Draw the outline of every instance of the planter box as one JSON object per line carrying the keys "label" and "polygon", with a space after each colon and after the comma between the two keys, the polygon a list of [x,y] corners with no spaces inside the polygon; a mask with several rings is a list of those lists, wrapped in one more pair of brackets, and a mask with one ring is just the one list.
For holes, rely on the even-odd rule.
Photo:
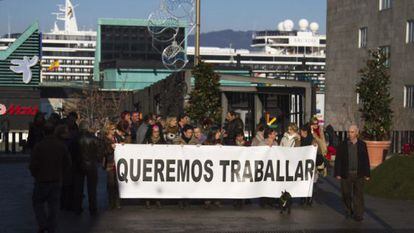
{"label": "planter box", "polygon": [[389,150],[391,143],[391,141],[365,141],[367,145],[368,154],[371,168],[374,168],[381,164],[384,160],[384,150]]}

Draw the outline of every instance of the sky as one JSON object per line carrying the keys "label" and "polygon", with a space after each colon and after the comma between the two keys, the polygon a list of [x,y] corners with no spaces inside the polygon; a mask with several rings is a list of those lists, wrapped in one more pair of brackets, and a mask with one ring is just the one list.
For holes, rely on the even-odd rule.
{"label": "sky", "polygon": [[[243,31],[252,30],[275,29],[277,28],[278,23],[286,19],[293,19],[297,28],[297,22],[303,18],[308,19],[309,22],[319,22],[321,34],[326,32],[326,0],[201,0],[201,32],[207,32],[228,29]],[[98,18],[134,18],[147,19],[150,14],[160,8],[160,0],[72,0],[74,5],[79,5],[75,8],[79,29],[96,29],[97,21]],[[8,26],[10,21],[11,32],[22,32],[32,23],[38,19],[42,31],[48,32],[53,26],[56,17],[52,13],[57,11],[57,4],[64,4],[64,0],[0,0],[0,35],[5,35],[8,31]]]}

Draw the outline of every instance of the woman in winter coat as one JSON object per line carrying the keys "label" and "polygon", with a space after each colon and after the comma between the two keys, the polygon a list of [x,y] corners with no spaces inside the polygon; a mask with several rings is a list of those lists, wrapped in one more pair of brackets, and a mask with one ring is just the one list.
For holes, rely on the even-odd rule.
{"label": "woman in winter coat", "polygon": [[[327,164],[325,161],[324,156],[327,152],[327,146],[323,129],[319,124],[319,120],[315,117],[313,117],[310,122],[311,134],[313,139],[312,144],[318,147],[317,151],[316,162],[316,169],[314,179],[314,185],[317,183],[319,175],[326,176],[327,174]],[[312,205],[313,201],[313,197],[307,199],[307,203],[308,205]],[[312,189],[315,191],[316,189],[317,188]]]}
{"label": "woman in winter coat", "polygon": [[179,128],[177,122],[177,118],[175,117],[167,117],[164,129],[164,138],[167,144],[174,144],[174,142],[179,136]]}
{"label": "woman in winter coat", "polygon": [[266,128],[264,131],[264,141],[260,142],[259,145],[260,146],[278,146],[277,139],[277,134],[276,130],[275,130],[271,128]]}
{"label": "woman in winter coat", "polygon": [[320,173],[324,175],[322,176],[326,176],[326,163],[324,157],[326,155],[327,151],[327,146],[325,138],[325,136],[323,128],[319,126],[319,122],[317,118],[313,117],[310,122],[311,128],[311,132],[313,139],[313,144],[318,146],[317,152],[316,165],[319,172]]}
{"label": "woman in winter coat", "polygon": [[207,138],[203,133],[202,129],[201,127],[198,127],[194,128],[194,137],[198,140],[200,144],[203,144]]}
{"label": "woman in winter coat", "polygon": [[[309,146],[313,145],[314,141],[309,124],[304,124],[300,129],[300,135],[301,137],[300,146]],[[312,197],[304,197],[306,198],[301,198],[301,203],[304,204],[311,205],[312,203]]]}
{"label": "woman in winter coat", "polygon": [[[222,137],[222,133],[220,128],[218,127],[216,127],[212,126],[207,136],[207,138],[204,142],[204,145],[223,145]],[[205,200],[204,203],[204,208],[206,209],[210,209],[212,205],[212,204],[219,208],[221,207],[221,203],[220,200],[216,200],[218,199],[214,200]]]}
{"label": "woman in winter coat", "polygon": [[263,125],[262,124],[258,124],[256,128],[256,134],[254,138],[252,139],[251,146],[257,146],[262,142],[264,141],[264,129],[265,129]]}
{"label": "woman in winter coat", "polygon": [[300,146],[309,146],[313,144],[313,139],[310,128],[309,124],[304,124],[300,129],[300,138],[301,136]]}
{"label": "woman in winter coat", "polygon": [[288,128],[287,132],[285,132],[283,137],[280,143],[280,146],[287,147],[299,147],[300,145],[300,136],[298,133],[298,128],[296,124],[292,123],[291,122],[288,126]]}
{"label": "woman in winter coat", "polygon": [[120,200],[118,186],[118,182],[116,176],[116,170],[115,165],[114,154],[115,144],[118,143],[115,136],[116,127],[114,124],[110,123],[104,127],[102,134],[102,147],[103,163],[103,167],[107,174],[107,187],[109,206],[110,209],[120,208]]}
{"label": "woman in winter coat", "polygon": [[[242,131],[236,131],[235,138],[235,140],[234,145],[243,147],[250,146],[249,142],[246,141],[244,136],[244,132]],[[234,207],[237,209],[241,209],[244,207],[245,203],[245,199],[235,199],[233,202]]]}
{"label": "woman in winter coat", "polygon": [[162,145],[167,144],[164,138],[161,134],[161,130],[159,126],[155,124],[149,128],[149,132],[147,136],[144,140],[144,144],[158,144]]}
{"label": "woman in winter coat", "polygon": [[[152,126],[149,129],[147,138],[144,139],[144,144],[152,144],[161,145],[166,144],[166,143],[163,136],[159,134],[161,130],[160,127],[156,124]],[[149,209],[151,208],[151,202],[155,202],[157,208],[162,208],[162,205],[160,200],[156,200],[150,199],[151,200],[146,200],[145,203],[146,208]]]}
{"label": "woman in winter coat", "polygon": [[[277,138],[277,133],[275,129],[269,128],[265,128],[263,136],[264,136],[264,140],[260,142],[258,146],[268,146],[270,147],[274,146],[278,146],[278,144],[276,140]],[[260,198],[260,205],[262,208],[266,207],[266,205],[274,206],[276,202],[276,200],[272,198]]]}

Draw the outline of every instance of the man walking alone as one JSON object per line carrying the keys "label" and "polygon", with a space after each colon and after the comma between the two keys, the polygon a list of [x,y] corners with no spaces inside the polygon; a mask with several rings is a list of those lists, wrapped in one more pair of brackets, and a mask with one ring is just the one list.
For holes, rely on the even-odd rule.
{"label": "man walking alone", "polygon": [[359,130],[356,125],[351,125],[348,131],[348,140],[339,145],[335,161],[335,168],[334,175],[341,183],[341,188],[343,199],[346,209],[346,217],[352,217],[357,221],[363,221],[364,205],[363,188],[364,182],[370,180],[370,164],[367,150],[366,143],[359,139],[358,140]]}

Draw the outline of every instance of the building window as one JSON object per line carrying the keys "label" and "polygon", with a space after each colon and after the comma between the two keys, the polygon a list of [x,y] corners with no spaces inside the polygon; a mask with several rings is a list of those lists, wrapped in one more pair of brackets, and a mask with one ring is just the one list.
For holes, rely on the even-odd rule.
{"label": "building window", "polygon": [[410,20],[408,21],[407,22],[407,30],[406,43],[413,43],[414,41],[414,20]]}
{"label": "building window", "polygon": [[386,58],[387,58],[385,62],[385,64],[388,68],[390,65],[390,55],[391,57],[390,50],[390,46],[384,46],[380,47],[381,51],[385,54]]}
{"label": "building window", "polygon": [[404,107],[407,108],[414,108],[414,85],[408,85],[404,87]]}
{"label": "building window", "polygon": [[367,46],[367,35],[368,29],[367,27],[363,27],[359,29],[359,48],[366,48]]}
{"label": "building window", "polygon": [[382,11],[380,10],[385,10],[391,8],[392,6],[392,0],[379,0],[379,10]]}

